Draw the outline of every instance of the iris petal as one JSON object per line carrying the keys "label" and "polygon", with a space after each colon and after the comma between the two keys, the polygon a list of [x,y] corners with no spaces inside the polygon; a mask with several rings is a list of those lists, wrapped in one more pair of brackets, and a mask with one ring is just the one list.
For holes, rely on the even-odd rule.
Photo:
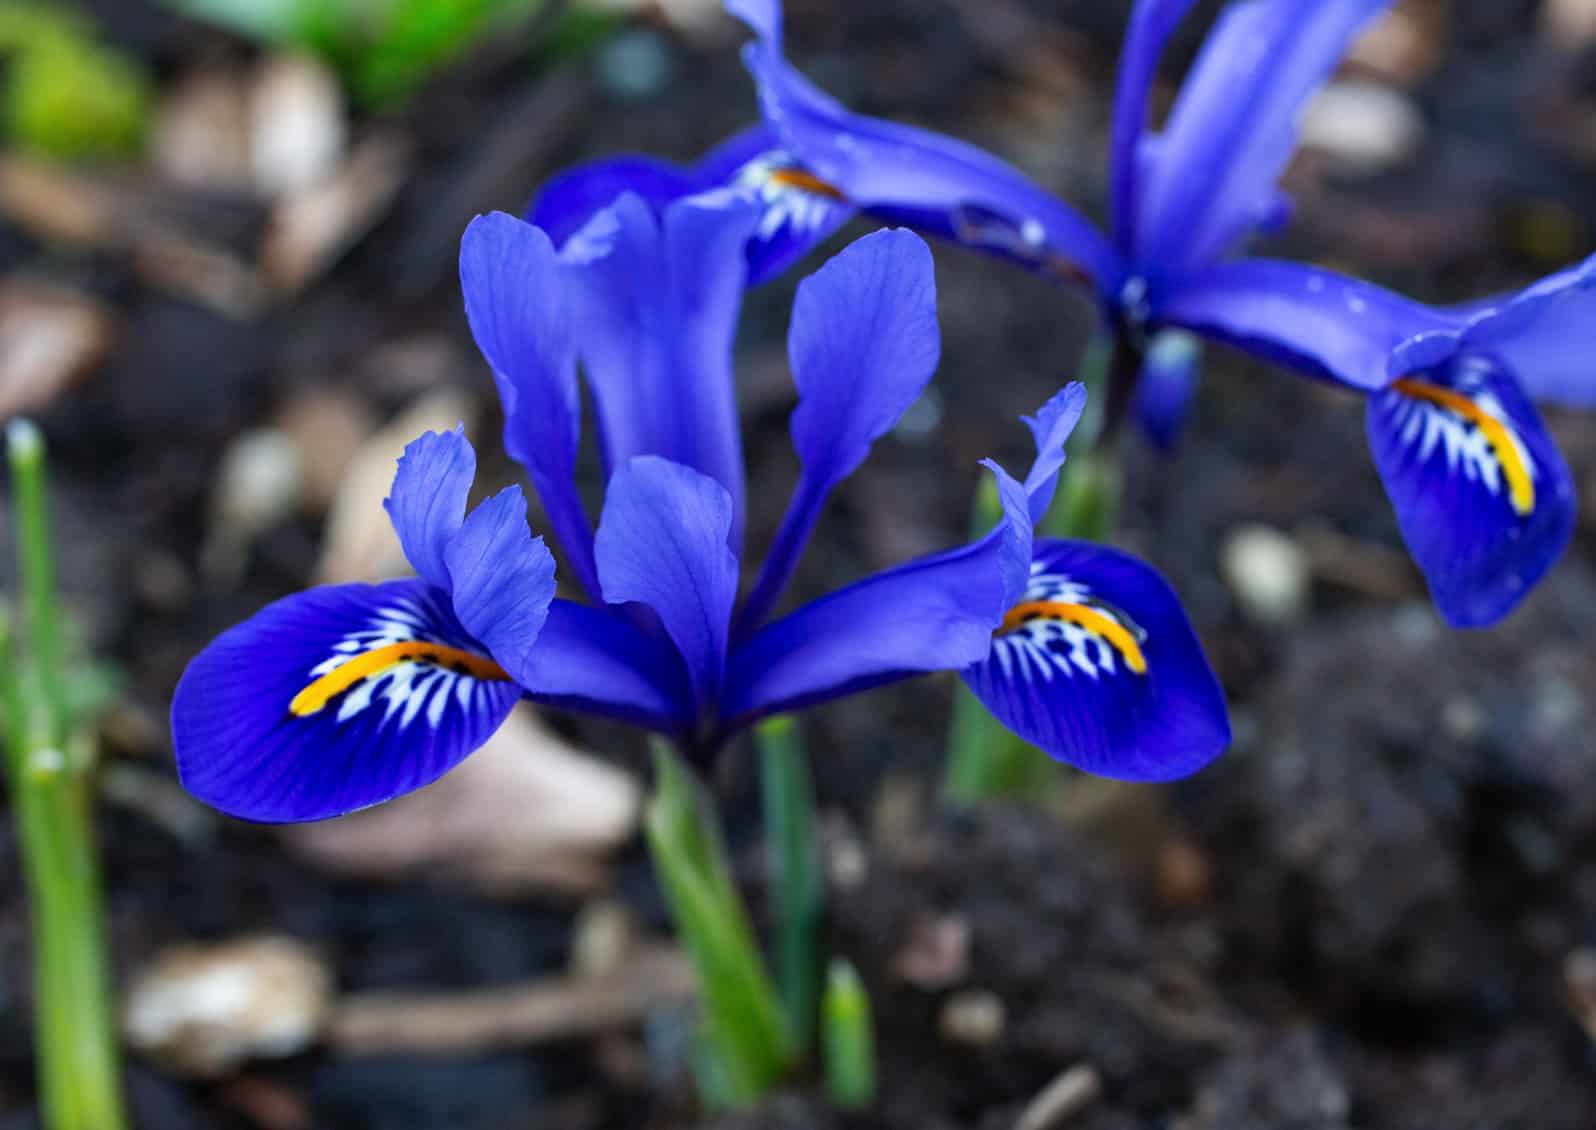
{"label": "iris petal", "polygon": [[751,627],[763,620],[784,587],[830,491],[865,460],[874,441],[886,433],[923,390],[935,370],[940,354],[934,269],[929,247],[915,234],[900,229],[877,232],[856,241],[800,284],[794,304],[788,350],[800,400],[791,418],[792,437],[803,467],[800,480],[771,552],[743,610],[742,623]]}
{"label": "iris petal", "polygon": [[665,732],[681,732],[692,725],[696,708],[681,660],[666,640],[644,633],[615,611],[556,599],[550,607],[546,623],[521,672],[520,682],[533,700],[559,707],[613,718]]}
{"label": "iris petal", "polygon": [[1197,388],[1202,346],[1194,335],[1178,330],[1164,330],[1155,334],[1147,350],[1136,390],[1136,413],[1145,434],[1160,451],[1166,453],[1175,450]]}
{"label": "iris petal", "polygon": [[633,459],[611,477],[596,541],[597,560],[604,597],[610,603],[638,602],[654,610],[683,658],[698,706],[705,709],[716,701],[724,672],[730,615],[738,584],[738,559],[728,547],[733,503],[724,486],[700,472],[654,455]]}
{"label": "iris petal", "polygon": [[1434,600],[1445,619],[1455,627],[1485,627],[1506,615],[1550,567],[1571,538],[1575,500],[1569,470],[1516,381],[1496,363],[1478,355],[1456,358],[1444,367],[1401,380],[1369,401],[1367,423],[1370,445],[1411,554],[1427,578]]}
{"label": "iris petal", "polygon": [[532,537],[526,520],[526,499],[519,486],[510,486],[472,511],[444,552],[451,580],[452,605],[460,622],[514,678],[520,680],[528,668],[556,588],[554,560],[541,539]]}
{"label": "iris petal", "polygon": [[462,239],[460,271],[467,315],[474,338],[493,371],[505,414],[504,444],[507,452],[525,467],[543,503],[551,525],[582,585],[593,595],[597,589],[592,556],[592,527],[575,487],[574,470],[580,439],[581,417],[574,334],[575,311],[569,295],[570,283],[546,233],[501,212],[473,219]]}
{"label": "iris petal", "polygon": [[1297,121],[1306,102],[1331,73],[1357,32],[1389,4],[1391,0],[1323,0],[1307,5],[1299,0],[1249,0],[1231,5],[1221,15],[1178,96],[1167,125],[1154,148],[1140,198],[1138,259],[1155,263],[1170,274],[1213,260],[1240,238],[1274,218],[1280,209],[1277,181],[1297,143]]}
{"label": "iris petal", "polygon": [[287,597],[221,635],[190,664],[175,692],[171,721],[179,773],[186,788],[203,801],[231,815],[262,822],[294,822],[332,817],[381,802],[431,783],[488,739],[513,706],[521,691],[459,624],[442,593],[417,579],[380,584],[327,586]]}
{"label": "iris petal", "polygon": [[780,32],[781,5],[767,0],[726,0],[726,10],[745,21],[759,38],[745,49],[744,60],[758,86],[762,114],[790,152],[816,177],[839,190],[851,203],[890,223],[900,223],[1044,270],[1092,279],[1103,294],[1117,292],[1123,274],[1120,258],[1108,240],[1085,219],[1010,166],[977,147],[927,131],[853,113],[814,86],[783,58]]}
{"label": "iris petal", "polygon": [[584,230],[588,258],[574,274],[582,309],[579,347],[595,403],[607,466],[616,469],[637,455],[659,456],[709,475],[731,494],[734,505],[733,542],[740,545],[743,508],[743,466],[732,366],[732,346],[747,271],[742,249],[759,214],[750,201],[722,192],[676,201],[658,219],[638,197],[624,196]]}
{"label": "iris petal", "polygon": [[1133,254],[1135,249],[1142,141],[1147,129],[1149,95],[1165,43],[1192,5],[1193,0],[1138,0],[1132,12],[1119,64],[1112,125],[1111,164],[1113,181],[1114,233],[1117,245],[1124,254]]}
{"label": "iris petal", "polygon": [[1274,362],[1367,392],[1384,388],[1399,372],[1400,350],[1413,350],[1430,341],[1453,342],[1459,329],[1458,317],[1433,309],[1382,288],[1317,267],[1284,261],[1251,259],[1218,264],[1188,276],[1154,313],[1158,323],[1185,328]]}
{"label": "iris petal", "polygon": [[1097,775],[1128,780],[1166,780],[1190,774],[1222,752],[1231,737],[1222,692],[1172,590],[1150,567],[1118,551],[1086,543],[1039,540],[1027,589],[1001,625],[989,655],[962,672],[967,685],[1004,725],[1054,757]]}
{"label": "iris petal", "polygon": [[399,461],[393,485],[384,504],[408,562],[428,584],[447,590],[450,576],[444,558],[444,549],[461,527],[476,468],[476,456],[461,426],[448,433],[427,432],[407,445]]}

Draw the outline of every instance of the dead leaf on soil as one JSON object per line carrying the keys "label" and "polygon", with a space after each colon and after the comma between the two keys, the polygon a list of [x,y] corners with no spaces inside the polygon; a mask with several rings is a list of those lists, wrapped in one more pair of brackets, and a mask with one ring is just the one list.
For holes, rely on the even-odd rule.
{"label": "dead leaf on soil", "polygon": [[11,278],[0,285],[0,420],[44,408],[90,371],[108,351],[115,333],[115,320],[109,309],[86,295],[41,283]]}

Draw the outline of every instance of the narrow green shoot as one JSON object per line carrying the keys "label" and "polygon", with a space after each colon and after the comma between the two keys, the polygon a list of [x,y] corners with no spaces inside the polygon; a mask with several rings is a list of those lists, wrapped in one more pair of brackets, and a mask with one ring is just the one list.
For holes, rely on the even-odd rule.
{"label": "narrow green shoot", "polygon": [[823,912],[824,884],[816,835],[813,791],[802,737],[793,718],[785,715],[766,720],[756,728],[754,738],[759,751],[761,791],[767,856],[771,871],[772,915],[775,926],[775,968],[777,981],[796,1047],[805,1050],[812,1046],[819,1003],[820,964],[818,946]]}
{"label": "narrow green shoot", "polygon": [[825,1088],[829,1097],[841,1110],[855,1111],[867,1108],[874,1102],[877,1088],[877,1076],[873,1019],[868,994],[852,963],[840,958],[830,962],[822,1009],[822,1035]]}
{"label": "narrow green shoot", "polygon": [[31,423],[16,420],[6,429],[22,580],[23,632],[0,630],[0,695],[5,707],[6,770],[32,915],[37,1068],[43,1122],[51,1130],[121,1130],[125,1125],[99,862],[93,817],[92,743],[74,726],[54,574],[42,436]]}
{"label": "narrow green shoot", "polygon": [[749,1106],[783,1080],[797,1059],[792,1035],[733,878],[717,822],[690,770],[667,743],[659,739],[653,746],[656,782],[645,816],[645,835],[679,941],[697,971],[704,1042],[699,1056],[714,1085],[703,1088],[706,1100],[721,1097],[729,1106]]}

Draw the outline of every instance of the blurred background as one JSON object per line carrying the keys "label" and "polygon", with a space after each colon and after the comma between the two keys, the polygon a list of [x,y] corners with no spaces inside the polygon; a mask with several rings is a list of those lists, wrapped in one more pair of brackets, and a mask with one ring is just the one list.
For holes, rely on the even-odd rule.
{"label": "blurred background", "polygon": [[[459,235],[474,213],[522,210],[541,181],[575,161],[631,150],[688,161],[757,114],[736,50],[744,34],[711,0],[0,0],[0,416],[35,415],[51,444],[62,581],[74,620],[118,688],[103,721],[103,842],[133,1105],[144,1128],[595,1129],[698,1125],[683,1078],[686,1023],[680,969],[661,953],[663,913],[635,833],[646,765],[635,733],[560,716],[516,716],[486,750],[431,790],[344,821],[287,830],[238,825],[197,806],[175,783],[165,716],[182,667],[214,634],[291,590],[406,571],[380,504],[405,441],[463,419],[483,456],[483,492],[517,479],[500,449],[493,385],[467,334],[455,272]],[[1407,558],[1365,446],[1361,400],[1216,348],[1207,351],[1195,414],[1173,455],[1135,444],[1121,541],[1160,567],[1183,597],[1233,704],[1236,747],[1198,778],[1159,790],[1077,783],[1058,811],[986,810],[948,818],[934,804],[952,681],[919,680],[814,712],[806,720],[826,825],[833,947],[854,957],[875,997],[883,1063],[880,1107],[852,1126],[1006,1128],[1061,1069],[1088,1068],[1098,1085],[1068,1126],[1205,1130],[1477,1127],[1580,1130],[1596,1124],[1596,514],[1588,502],[1571,551],[1517,613],[1490,632],[1448,633]],[[1596,0],[1404,0],[1367,33],[1308,117],[1288,181],[1298,213],[1271,251],[1321,262],[1438,302],[1512,287],[1596,250]],[[852,108],[929,126],[993,149],[1090,214],[1102,216],[1109,103],[1128,3],[1096,0],[790,0],[789,55]],[[1025,413],[1070,376],[1092,326],[1083,298],[953,248],[936,247],[945,352],[934,387],[838,493],[796,581],[800,598],[963,538],[980,457],[1023,463]],[[747,297],[737,353],[751,486],[750,546],[768,544],[796,476],[784,338],[795,273]],[[0,1128],[34,1127],[26,924],[15,843],[0,835]],[[733,746],[715,780],[757,904],[760,882],[746,750]],[[1596,425],[1553,412],[1550,426],[1588,495],[1596,497]],[[800,1092],[727,1126],[842,1126]],[[1175,40],[1157,96],[1164,105],[1218,3],[1203,3]]]}

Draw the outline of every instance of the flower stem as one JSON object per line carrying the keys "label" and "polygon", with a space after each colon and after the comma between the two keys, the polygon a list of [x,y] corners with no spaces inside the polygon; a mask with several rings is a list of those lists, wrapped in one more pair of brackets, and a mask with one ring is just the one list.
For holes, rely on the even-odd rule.
{"label": "flower stem", "polygon": [[775,975],[796,1047],[807,1050],[812,1044],[819,1002],[819,971],[818,946],[824,898],[824,886],[816,840],[813,792],[802,738],[792,717],[785,714],[760,723],[754,734],[759,753],[764,826],[771,877],[772,913],[775,925]]}
{"label": "flower stem", "polygon": [[714,814],[694,776],[669,744],[658,739],[653,746],[657,782],[645,816],[645,835],[679,940],[698,974],[703,1030],[702,1056],[709,1058],[714,1087],[700,1087],[706,1097],[720,1097],[731,1106],[749,1106],[783,1080],[796,1058],[793,1038],[734,880]]}
{"label": "flower stem", "polygon": [[44,1123],[52,1130],[121,1130],[125,1126],[100,873],[93,815],[92,745],[72,732],[47,510],[43,442],[34,425],[18,420],[7,431],[22,578],[26,649],[21,648],[6,624],[0,631],[0,682],[5,704],[6,768],[32,914],[38,1077]]}

